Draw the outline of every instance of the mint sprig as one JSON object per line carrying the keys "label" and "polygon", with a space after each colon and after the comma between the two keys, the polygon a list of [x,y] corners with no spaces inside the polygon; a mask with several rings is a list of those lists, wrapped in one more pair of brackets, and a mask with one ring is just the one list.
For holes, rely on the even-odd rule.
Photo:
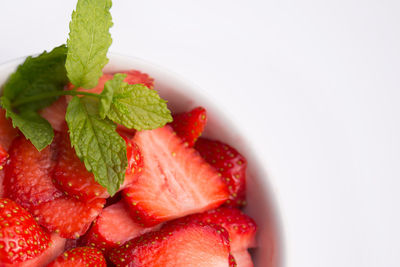
{"label": "mint sprig", "polygon": [[[54,135],[53,129],[50,124],[36,113],[36,111],[48,106],[58,98],[58,95],[68,81],[65,69],[65,63],[67,50],[64,44],[53,49],[51,52],[44,52],[36,57],[28,57],[8,79],[3,88],[3,95],[0,100],[2,106],[6,111],[6,117],[12,119],[13,127],[18,127],[25,136],[39,151],[43,149],[52,142]],[[50,96],[42,99],[34,99],[39,94]],[[22,100],[32,98],[28,103]]]}
{"label": "mint sprig", "polygon": [[111,0],[79,0],[75,10],[72,15],[72,19],[70,23],[70,29],[69,38],[67,42],[68,51],[66,65],[69,80],[77,87],[92,88],[96,86],[99,78],[101,77],[103,67],[108,63],[107,54],[108,49],[112,42],[111,36],[108,29],[113,25],[111,15],[109,11],[112,5]]}
{"label": "mint sprig", "polygon": [[66,120],[69,128],[71,143],[75,150],[79,158],[83,159],[84,164],[89,171],[93,173],[97,182],[104,187],[106,187],[110,195],[114,195],[124,181],[127,164],[127,155],[125,142],[122,138],[116,131],[116,124],[106,119],[101,119],[98,110],[99,99],[90,97],[79,97],[75,96],[68,105]]}
{"label": "mint sprig", "polygon": [[104,90],[101,95],[102,99],[100,109],[100,113],[103,118],[106,117],[117,123],[125,126],[130,129],[143,130],[149,130],[161,127],[167,123],[172,121],[171,113],[167,107],[166,101],[160,98],[157,92],[141,84],[131,85],[123,82],[124,74],[116,74],[113,80],[106,82]]}
{"label": "mint sprig", "polygon": [[[168,109],[165,100],[161,99],[155,90],[151,90],[141,84],[131,85],[123,82],[127,74],[116,74],[113,79],[107,82],[102,93],[98,94],[76,90],[77,87],[91,88],[97,85],[104,66],[108,61],[106,54],[112,40],[108,29],[112,26],[111,15],[109,11],[111,7],[111,0],[78,0],[76,9],[72,15],[69,38],[67,44],[56,48],[49,52],[45,52],[37,57],[28,57],[10,77],[4,86],[3,95],[0,99],[0,103],[6,110],[6,116],[12,119],[13,126],[18,128],[32,144],[40,151],[52,142],[54,135],[51,125],[36,112],[48,106],[56,100],[59,96],[68,95],[74,96],[67,106],[66,118],[72,146],[74,147],[77,155],[84,163],[87,169],[94,174],[95,181],[107,189],[111,196],[115,194],[124,180],[127,164],[127,154],[125,141],[116,131],[117,123],[129,128],[139,130],[148,130],[161,127],[172,120],[171,113]],[[63,90],[68,80],[75,86],[75,90]]]}

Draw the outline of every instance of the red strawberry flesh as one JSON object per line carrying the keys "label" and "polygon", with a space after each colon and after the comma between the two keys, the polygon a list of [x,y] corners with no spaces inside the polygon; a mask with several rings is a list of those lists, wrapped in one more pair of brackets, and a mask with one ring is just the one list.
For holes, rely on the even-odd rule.
{"label": "red strawberry flesh", "polygon": [[62,194],[53,184],[51,176],[54,168],[56,155],[56,147],[55,142],[41,151],[40,152],[34,147],[30,141],[21,136],[13,141],[10,151],[9,150],[10,158],[9,162],[5,167],[5,176],[4,180],[6,196],[12,199],[24,207],[29,209],[32,206],[52,200],[62,195]]}
{"label": "red strawberry flesh", "polygon": [[106,262],[104,257],[102,253],[98,250],[94,248],[86,247],[79,247],[72,249],[65,252],[59,256],[52,262],[47,267],[62,267],[83,266],[91,266],[106,267]]}
{"label": "red strawberry flesh", "polygon": [[59,154],[54,173],[55,184],[59,189],[76,198],[85,201],[89,201],[96,198],[105,198],[109,197],[107,190],[94,180],[94,175],[87,170],[83,162],[79,159],[71,145],[68,133],[60,133],[59,143],[58,144]]}
{"label": "red strawberry flesh", "polygon": [[237,266],[238,267],[254,267],[251,256],[247,249],[243,249],[238,251],[232,252],[232,254],[236,262]]}
{"label": "red strawberry flesh", "polygon": [[195,147],[206,161],[212,165],[220,174],[223,180],[227,185],[229,189],[230,195],[229,199],[226,204],[232,206],[236,206],[240,207],[246,205],[246,177],[247,161],[236,149],[222,142],[203,138],[199,138],[195,145]]}
{"label": "red strawberry flesh", "polygon": [[167,225],[158,231],[147,233],[128,242],[123,246],[113,249],[109,255],[111,261],[117,266],[157,266],[161,267],[168,266],[196,266],[200,267],[205,266],[230,266],[229,261],[229,242],[226,234],[223,229],[215,225],[208,224],[188,223],[187,224],[171,225]]}
{"label": "red strawberry flesh", "polygon": [[40,111],[40,115],[46,119],[51,125],[54,130],[58,131],[62,131],[65,127],[66,124],[65,119],[66,112],[67,106],[67,101],[65,96],[61,96],[58,100],[54,102],[48,107],[47,107]]}
{"label": "red strawberry flesh", "polygon": [[74,239],[79,237],[85,233],[94,219],[99,215],[105,203],[105,199],[96,199],[90,202],[85,203],[73,198],[67,196],[63,196],[52,201],[48,202],[32,207],[32,213],[39,223],[45,227],[50,231],[59,233],[62,237]]}
{"label": "red strawberry flesh", "polygon": [[13,140],[18,134],[18,130],[14,128],[13,128],[11,120],[6,118],[5,115],[5,110],[1,108],[0,109],[0,145],[4,150],[8,151],[9,148]]}
{"label": "red strawberry flesh", "polygon": [[119,202],[104,209],[99,216],[89,231],[84,237],[84,243],[88,246],[96,247],[104,251],[107,249],[120,246],[129,240],[155,229],[153,228],[145,228],[136,223],[131,217],[127,208],[123,202]]}
{"label": "red strawberry flesh", "polygon": [[257,229],[257,226],[254,220],[245,214],[240,210],[236,208],[225,207],[221,207],[216,209],[200,214],[193,215],[193,217],[200,221],[217,224],[225,228],[229,232],[231,249],[232,251],[236,251],[245,249],[255,247],[255,237]]}
{"label": "red strawberry flesh", "polygon": [[42,229],[28,212],[12,200],[5,198],[0,198],[0,216],[1,220],[0,225],[0,263],[16,263],[26,261],[39,255],[49,247],[50,241],[50,234]]}
{"label": "red strawberry flesh", "polygon": [[166,221],[184,216],[190,214],[201,212],[214,208],[218,206],[227,200],[228,194],[226,186],[221,180],[218,174],[210,165],[205,162],[195,150],[184,145],[183,141],[173,133],[172,129],[168,126],[150,131],[145,131],[137,132],[134,138],[135,143],[139,146],[141,152],[144,160],[144,168],[142,173],[134,183],[128,188],[123,190],[124,198],[134,215],[134,219],[139,223],[145,226],[151,226]]}
{"label": "red strawberry flesh", "polygon": [[190,111],[173,115],[173,122],[170,124],[176,132],[178,136],[182,138],[187,143],[189,147],[193,147],[195,143],[204,130],[207,122],[207,117],[206,110],[202,107],[197,107]]}

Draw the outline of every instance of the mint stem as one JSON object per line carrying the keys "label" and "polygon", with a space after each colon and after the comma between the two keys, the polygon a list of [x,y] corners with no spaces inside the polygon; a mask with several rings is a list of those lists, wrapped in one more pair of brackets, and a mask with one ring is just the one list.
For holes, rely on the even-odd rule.
{"label": "mint stem", "polygon": [[34,95],[29,97],[21,98],[16,101],[12,104],[12,107],[17,107],[24,104],[40,100],[57,96],[72,95],[70,96],[83,95],[90,96],[100,98],[100,94],[91,93],[87,92],[77,91],[63,90],[65,91],[58,91],[50,92]]}

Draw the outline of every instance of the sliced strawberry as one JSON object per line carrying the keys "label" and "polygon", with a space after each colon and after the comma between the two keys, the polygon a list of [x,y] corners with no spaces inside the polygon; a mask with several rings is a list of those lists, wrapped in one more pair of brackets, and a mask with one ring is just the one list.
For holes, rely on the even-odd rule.
{"label": "sliced strawberry", "polygon": [[58,131],[62,131],[65,127],[66,124],[65,119],[67,104],[66,97],[62,95],[57,101],[53,102],[53,104],[40,111],[40,113],[52,126],[54,130]]}
{"label": "sliced strawberry", "polygon": [[83,243],[89,246],[96,247],[104,251],[108,249],[120,246],[129,240],[155,229],[153,228],[146,228],[142,227],[134,221],[129,213],[129,211],[123,202],[119,202],[104,209],[99,216],[87,234],[83,237],[84,241]]}
{"label": "sliced strawberry", "polygon": [[229,256],[229,266],[232,267],[236,267],[238,266],[236,261],[233,255],[231,253]]}
{"label": "sliced strawberry", "polygon": [[28,212],[12,200],[5,198],[0,198],[0,216],[1,220],[0,225],[0,263],[16,263],[26,261],[39,255],[49,247],[50,241],[50,234],[42,229]]}
{"label": "sliced strawberry", "polygon": [[126,73],[127,75],[127,77],[123,81],[129,84],[142,84],[146,86],[150,89],[153,89],[154,87],[154,79],[149,76],[148,74],[135,70],[131,70],[127,71],[120,72],[122,73]]}
{"label": "sliced strawberry", "polygon": [[62,237],[74,239],[74,238],[78,238],[86,232],[92,222],[100,213],[105,203],[105,200],[99,198],[89,202],[85,203],[70,197],[64,196],[48,202],[32,207],[32,213],[35,218],[42,226],[46,227],[49,231],[59,233]]}
{"label": "sliced strawberry", "polygon": [[57,189],[53,184],[51,175],[54,168],[56,155],[57,152],[55,142],[41,151],[40,152],[34,147],[30,141],[21,136],[14,140],[9,153],[10,157],[9,163],[5,167],[5,176],[4,180],[5,188],[5,195],[24,207],[28,209],[32,206],[52,200],[62,195],[62,192]]}
{"label": "sliced strawberry", "polygon": [[[154,79],[149,76],[148,74],[135,70],[131,70],[127,71],[119,72],[127,74],[127,77],[123,81],[129,84],[143,84],[149,88],[149,89],[153,89],[154,87]],[[104,84],[109,80],[113,79],[114,74],[103,74],[100,78],[98,83],[97,86],[91,89],[78,88],[77,90],[82,91],[84,91],[94,93],[101,93],[104,88]],[[72,89],[74,88],[72,84],[69,84],[68,88]]]}
{"label": "sliced strawberry", "polygon": [[240,267],[253,267],[254,265],[252,261],[251,255],[249,253],[247,249],[243,249],[235,252],[232,252],[232,254],[235,260],[237,265],[235,266]]}
{"label": "sliced strawberry", "polygon": [[0,170],[2,170],[9,156],[5,149],[0,145]]}
{"label": "sliced strawberry", "polygon": [[79,159],[71,145],[68,133],[60,133],[59,143],[58,144],[59,154],[54,172],[55,185],[61,190],[74,197],[83,201],[89,201],[96,198],[105,198],[109,197],[107,190],[94,180],[94,175],[87,170],[83,162]]}
{"label": "sliced strawberry", "polygon": [[13,140],[18,134],[18,130],[14,128],[13,129],[12,123],[10,119],[6,119],[5,114],[5,110],[1,108],[0,109],[0,146],[4,148],[3,149],[7,151],[9,148]]}
{"label": "sliced strawberry", "polygon": [[199,138],[195,145],[195,147],[200,153],[204,159],[218,170],[223,180],[228,186],[230,194],[229,201],[225,204],[232,206],[245,206],[246,202],[246,177],[247,161],[237,150],[230,146],[219,141],[211,140],[203,138]]}
{"label": "sliced strawberry", "polygon": [[193,147],[193,146],[204,130],[207,122],[207,117],[206,110],[202,107],[197,107],[190,111],[173,115],[173,122],[170,124],[176,132],[178,136],[182,138],[187,143],[189,147]]}
{"label": "sliced strawberry", "polygon": [[158,231],[147,233],[128,242],[124,245],[120,247],[112,249],[109,255],[110,260],[117,266],[140,266],[144,267],[151,266],[156,266],[160,267],[169,266],[173,266],[177,267],[184,266],[196,266],[200,267],[205,266],[230,266],[229,256],[229,243],[227,235],[223,228],[210,224],[203,224],[194,223],[167,225]]}
{"label": "sliced strawberry", "polygon": [[122,135],[122,136],[126,142],[127,148],[128,167],[126,171],[126,174],[124,182],[120,189],[121,190],[127,187],[134,182],[141,173],[143,169],[144,165],[143,158],[140,150],[138,146],[133,140],[129,138],[124,135]]}
{"label": "sliced strawberry", "polygon": [[131,186],[123,190],[124,198],[134,215],[135,220],[145,226],[152,226],[165,221],[181,217],[186,215],[205,211],[216,207],[227,200],[228,194],[226,186],[221,180],[217,173],[210,165],[205,162],[195,150],[184,145],[183,141],[178,137],[169,126],[153,130],[137,132],[134,138],[134,140],[139,147],[144,160],[144,168],[142,173]]}
{"label": "sliced strawberry", "polygon": [[[55,184],[59,189],[72,196],[83,201],[90,201],[96,198],[108,198],[109,195],[105,187],[101,186],[94,178],[94,175],[87,170],[83,162],[79,159],[71,145],[69,135],[65,132],[60,134],[59,143],[59,155],[54,173]],[[132,140],[124,136],[123,137],[127,145],[128,166],[125,179],[123,185],[121,186],[121,190],[127,186],[135,180],[137,175],[141,172],[143,166],[143,162],[139,148]]]}
{"label": "sliced strawberry", "polygon": [[106,262],[102,252],[94,248],[86,247],[79,247],[65,252],[48,265],[48,267],[60,267],[83,266],[91,266],[106,267]]}
{"label": "sliced strawberry", "polygon": [[[96,87],[89,89],[79,88],[76,90],[81,91],[95,93],[99,94],[100,93],[103,91],[104,87],[104,85],[107,81],[112,79],[113,77],[113,75],[111,74],[103,74],[99,79],[98,83]],[[70,90],[74,89],[74,87],[71,83],[68,85],[68,89]]]}
{"label": "sliced strawberry", "polygon": [[257,228],[257,226],[254,220],[240,210],[236,208],[226,207],[221,207],[214,210],[209,211],[199,214],[197,214],[180,219],[182,220],[197,221],[217,224],[225,228],[229,232],[231,251],[239,251],[244,249],[251,248],[255,247],[255,239]]}
{"label": "sliced strawberry", "polygon": [[3,197],[4,193],[4,187],[3,183],[4,179],[4,168],[3,168],[9,156],[7,152],[5,151],[1,145],[0,146],[0,197]]}

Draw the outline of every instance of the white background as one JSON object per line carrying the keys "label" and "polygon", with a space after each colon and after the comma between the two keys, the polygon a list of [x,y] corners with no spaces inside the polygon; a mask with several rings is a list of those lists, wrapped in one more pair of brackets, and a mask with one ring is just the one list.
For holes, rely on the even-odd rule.
{"label": "white background", "polygon": [[[400,0],[280,0],[206,0],[198,1],[180,0],[159,1],[117,0],[112,9],[115,24],[112,32],[114,41],[111,51],[143,58],[169,68],[204,88],[204,94],[215,100],[242,129],[264,162],[279,205],[285,236],[287,266],[386,266],[400,266],[400,104]],[[70,16],[76,1],[35,0],[2,1],[0,12],[0,62],[49,49],[66,41]]]}

